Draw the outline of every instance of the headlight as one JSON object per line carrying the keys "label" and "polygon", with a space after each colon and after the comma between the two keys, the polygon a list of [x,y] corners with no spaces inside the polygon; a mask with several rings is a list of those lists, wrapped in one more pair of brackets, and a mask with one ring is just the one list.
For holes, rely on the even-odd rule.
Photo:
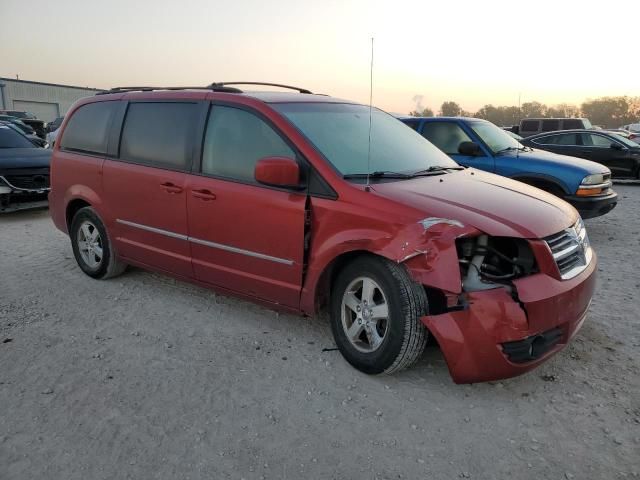
{"label": "headlight", "polygon": [[581,184],[584,185],[595,185],[604,183],[604,174],[593,174],[587,176],[582,180]]}

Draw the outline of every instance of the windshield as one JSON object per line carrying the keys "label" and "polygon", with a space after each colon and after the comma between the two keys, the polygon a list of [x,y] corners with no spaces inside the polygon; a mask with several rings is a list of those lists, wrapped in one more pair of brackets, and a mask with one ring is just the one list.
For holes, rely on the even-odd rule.
{"label": "windshield", "polygon": [[34,146],[27,138],[6,126],[0,125],[0,148],[34,148]]}
{"label": "windshield", "polygon": [[470,122],[470,127],[494,153],[508,150],[523,149],[524,146],[502,129],[491,123],[482,121],[484,122]]}
{"label": "windshield", "polygon": [[611,136],[615,138],[618,141],[628,147],[632,148],[636,148],[640,145],[639,144],[627,138],[622,136],[615,133],[611,133]]}
{"label": "windshield", "polygon": [[370,166],[367,161],[369,146],[369,107],[362,105],[327,103],[288,103],[272,105],[275,109],[286,116],[315,146],[342,175],[353,175],[377,172],[395,172],[409,174],[440,166],[456,168],[457,164],[446,155],[416,132],[392,116],[377,109],[372,110],[371,131]]}

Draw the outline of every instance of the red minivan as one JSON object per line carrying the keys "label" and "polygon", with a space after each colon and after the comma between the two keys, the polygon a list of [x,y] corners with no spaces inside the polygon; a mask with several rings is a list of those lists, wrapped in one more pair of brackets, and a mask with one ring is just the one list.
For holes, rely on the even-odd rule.
{"label": "red minivan", "polygon": [[584,322],[595,285],[596,259],[580,217],[570,205],[545,192],[506,178],[460,166],[409,127],[380,110],[300,89],[299,93],[246,93],[229,84],[216,84],[200,89],[121,88],[76,102],[65,118],[51,161],[50,211],[56,227],[69,234],[77,264],[89,276],[102,280],[122,273],[128,264],[150,269],[279,308],[310,316],[326,306],[337,346],[348,362],[366,374],[390,373],[409,366],[420,357],[429,334],[436,338],[455,382],[464,383],[511,377],[536,367],[567,344]]}

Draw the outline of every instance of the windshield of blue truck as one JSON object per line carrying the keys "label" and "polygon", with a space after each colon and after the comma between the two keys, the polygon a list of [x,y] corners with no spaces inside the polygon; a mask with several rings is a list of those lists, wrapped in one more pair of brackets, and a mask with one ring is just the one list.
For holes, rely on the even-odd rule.
{"label": "windshield of blue truck", "polygon": [[391,115],[374,108],[371,115],[371,131],[370,162],[367,161],[369,152],[369,107],[361,105],[330,103],[284,103],[271,105],[289,119],[342,175],[354,175],[385,171],[409,174],[425,170],[431,167],[449,167],[454,168],[458,165],[431,143]]}
{"label": "windshield of blue truck", "polygon": [[491,123],[482,121],[483,122],[471,122],[470,127],[494,153],[511,150],[521,149],[524,148],[522,144],[502,129]]}

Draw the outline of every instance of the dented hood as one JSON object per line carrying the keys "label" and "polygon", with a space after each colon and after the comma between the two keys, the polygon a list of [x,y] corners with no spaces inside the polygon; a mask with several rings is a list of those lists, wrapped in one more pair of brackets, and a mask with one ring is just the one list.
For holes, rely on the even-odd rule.
{"label": "dented hood", "polygon": [[422,218],[433,217],[455,220],[494,236],[506,236],[528,238],[542,238],[558,232],[574,224],[578,217],[578,213],[571,205],[552,195],[514,180],[473,169],[468,169],[435,176],[419,177],[409,180],[374,184],[373,189],[379,195],[419,210]]}

